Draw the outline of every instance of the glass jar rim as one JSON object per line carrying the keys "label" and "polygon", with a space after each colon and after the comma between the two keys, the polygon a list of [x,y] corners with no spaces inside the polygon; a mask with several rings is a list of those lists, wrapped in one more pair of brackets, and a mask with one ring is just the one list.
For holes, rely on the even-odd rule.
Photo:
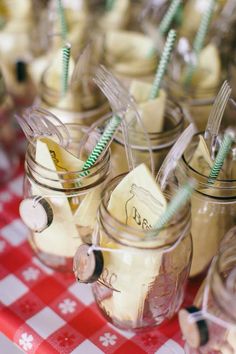
{"label": "glass jar rim", "polygon": [[[167,99],[166,106],[170,109],[178,110],[179,118],[178,122],[171,128],[165,131],[161,132],[149,132],[147,131],[148,136],[152,142],[151,150],[159,150],[173,145],[173,144],[176,140],[176,135],[181,132],[184,124],[184,113],[182,108],[180,104],[175,101],[171,99]],[[148,148],[146,146],[138,145],[135,143],[130,143],[130,147],[133,149],[138,150],[145,150],[145,152]],[[114,141],[115,141],[124,146],[124,142],[122,138],[118,133],[114,139]],[[139,140],[145,139],[145,136],[144,132],[134,132],[136,136],[141,138]],[[155,145],[154,141],[157,140],[165,140],[166,138],[167,142],[163,142],[157,145]],[[165,112],[164,117],[171,116],[171,113]],[[169,106],[173,105],[173,107]]]}
{"label": "glass jar rim", "polygon": [[[91,179],[91,183],[90,183],[85,186],[78,186],[72,189],[74,190],[79,190],[85,188],[92,187],[98,184],[97,180],[93,181],[94,177],[103,170],[103,167],[110,163],[110,149],[108,149],[91,167],[84,169],[81,166],[81,169],[69,171],[56,171],[49,168],[37,162],[34,156],[35,147],[32,143],[28,143],[26,154],[25,162],[27,167],[29,171],[31,171],[35,174],[46,183],[52,181],[55,183],[57,183],[61,181],[74,183],[80,181]],[[66,127],[70,129],[75,128],[78,130],[87,129],[88,127],[78,123],[65,123]],[[55,190],[60,191],[63,189],[57,188],[52,188]],[[102,179],[100,177],[99,181]],[[72,188],[67,188],[70,190]],[[39,185],[38,181],[36,181]],[[82,176],[79,175],[82,174]]]}
{"label": "glass jar rim", "polygon": [[191,87],[191,86],[186,89],[184,87],[181,83],[172,77],[168,76],[165,78],[166,85],[164,85],[168,87],[170,92],[177,90],[178,92],[179,97],[183,97],[188,102],[192,105],[209,104],[213,103],[216,95],[220,88],[224,79],[222,78],[219,83],[218,85],[206,88],[197,88]]}
{"label": "glass jar rim", "polygon": [[[185,170],[186,171],[187,171],[188,176],[194,179],[197,183],[197,187],[195,188],[195,192],[210,197],[214,200],[219,200],[220,202],[227,199],[227,203],[230,200],[234,201],[236,198],[236,183],[236,179],[222,179],[218,178],[215,180],[216,184],[209,184],[208,182],[209,176],[204,175],[196,170],[192,167],[190,166],[186,159],[185,155],[183,154],[181,158],[180,163],[183,167],[184,171],[180,169],[183,174]],[[235,191],[235,194],[232,196],[226,196],[224,195],[220,196],[216,196],[209,194],[203,192],[203,189],[207,189],[206,190],[210,189],[213,191],[228,191],[232,190]],[[203,135],[203,132],[197,132],[193,137],[193,138],[199,135]]]}
{"label": "glass jar rim", "polygon": [[[42,74],[39,86],[39,90],[41,93],[41,98],[44,102],[50,106],[51,106],[49,100],[45,99],[45,95],[48,95],[53,98],[59,102],[61,97],[61,93],[60,90],[57,90],[53,88],[48,85],[45,79],[47,72],[50,67],[51,63],[46,67],[46,68]],[[76,112],[76,113],[80,113],[84,114],[88,113],[95,112],[99,109],[102,108],[108,104],[106,97],[102,95],[100,91],[98,91],[97,94],[94,94],[93,97],[100,97],[98,104],[88,109]],[[73,112],[75,111],[71,108],[58,108],[56,105],[54,109],[58,109],[62,111],[69,112]]]}

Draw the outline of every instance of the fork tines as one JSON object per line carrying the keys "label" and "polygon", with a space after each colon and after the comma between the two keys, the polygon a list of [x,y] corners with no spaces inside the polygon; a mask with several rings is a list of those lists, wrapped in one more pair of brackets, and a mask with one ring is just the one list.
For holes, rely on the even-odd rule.
{"label": "fork tines", "polygon": [[230,86],[227,81],[224,81],[224,82],[215,100],[208,119],[207,126],[206,128],[204,137],[207,138],[212,138],[212,137],[217,135],[218,134],[223,115],[228,101],[230,97],[232,90]]}
{"label": "fork tines", "polygon": [[132,97],[127,90],[123,86],[121,82],[110,72],[103,66],[102,65],[97,69],[96,74],[94,80],[95,82],[99,87],[107,98],[111,105],[112,109],[117,110],[119,110],[124,108],[130,105],[133,101]]}

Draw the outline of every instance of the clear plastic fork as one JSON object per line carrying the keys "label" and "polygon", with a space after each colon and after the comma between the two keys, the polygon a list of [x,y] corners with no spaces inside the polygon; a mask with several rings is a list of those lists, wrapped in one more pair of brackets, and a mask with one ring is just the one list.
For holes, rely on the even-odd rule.
{"label": "clear plastic fork", "polygon": [[52,113],[42,108],[38,107],[32,107],[25,110],[23,114],[20,115],[16,114],[15,117],[17,121],[22,129],[28,141],[34,145],[37,139],[41,137],[50,137],[54,139],[60,145],[66,148],[70,142],[70,135],[68,130],[64,124]]}
{"label": "clear plastic fork", "polygon": [[124,109],[126,111],[128,107],[136,105],[135,104],[135,102],[133,98],[128,92],[126,88],[121,84],[116,77],[103,66],[101,65],[97,70],[95,79],[94,80],[96,84],[100,87],[104,94],[107,98],[110,104],[113,111],[120,111]]}
{"label": "clear plastic fork", "polygon": [[134,116],[138,123],[141,127],[144,133],[147,143],[147,147],[149,151],[151,164],[151,169],[154,174],[154,162],[151,148],[151,144],[147,133],[144,127],[134,99],[127,90],[117,78],[102,65],[98,68],[94,81],[99,87],[107,98],[109,102],[114,114],[117,112],[123,116],[122,122],[121,124],[123,129],[125,150],[126,152],[128,162],[129,170],[132,170],[135,166],[131,148],[129,142],[129,125],[133,125],[133,120],[131,120],[128,125],[125,119],[125,114],[128,109],[130,109],[134,112]]}
{"label": "clear plastic fork", "polygon": [[160,168],[156,177],[156,181],[160,184],[161,190],[164,190],[168,178],[170,174],[174,169],[175,168],[178,161],[181,157],[192,139],[193,135],[197,133],[197,128],[192,122],[182,133],[171,149],[167,155]]}
{"label": "clear plastic fork", "polygon": [[227,81],[224,81],[224,82],[215,100],[209,116],[207,124],[204,135],[204,139],[205,139],[209,148],[212,159],[215,159],[216,142],[224,112],[227,104],[231,95],[232,90],[230,86]]}

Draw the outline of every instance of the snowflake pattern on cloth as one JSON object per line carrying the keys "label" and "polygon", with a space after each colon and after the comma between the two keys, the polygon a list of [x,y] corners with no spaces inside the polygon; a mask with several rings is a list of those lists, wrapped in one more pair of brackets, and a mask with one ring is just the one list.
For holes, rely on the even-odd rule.
{"label": "snowflake pattern on cloth", "polygon": [[66,299],[64,299],[61,303],[60,302],[58,306],[62,314],[66,314],[75,312],[76,304],[76,302],[68,298]]}
{"label": "snowflake pattern on cloth", "polygon": [[39,276],[40,272],[38,269],[31,267],[28,268],[22,272],[22,274],[24,278],[26,281],[37,280]]}
{"label": "snowflake pattern on cloth", "polygon": [[31,348],[32,350],[33,344],[33,339],[34,339],[32,335],[25,332],[25,333],[22,334],[19,340],[19,345],[26,351],[30,350]]}
{"label": "snowflake pattern on cloth", "polygon": [[105,334],[99,337],[99,341],[101,342],[103,346],[108,347],[110,345],[114,345],[116,344],[117,336],[113,334],[110,334],[109,332],[105,332],[107,333],[103,333]]}

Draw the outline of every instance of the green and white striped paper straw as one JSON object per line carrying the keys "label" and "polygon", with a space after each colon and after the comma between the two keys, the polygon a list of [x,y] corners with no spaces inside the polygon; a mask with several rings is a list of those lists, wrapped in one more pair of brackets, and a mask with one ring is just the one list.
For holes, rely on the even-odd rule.
{"label": "green and white striped paper straw", "polygon": [[118,115],[114,115],[110,120],[105,129],[101,137],[89,156],[83,166],[83,170],[87,170],[82,172],[81,172],[79,176],[82,177],[89,175],[90,172],[87,169],[93,166],[111,141],[114,134],[121,123],[122,119]]}
{"label": "green and white striped paper straw", "polygon": [[67,93],[68,87],[69,65],[69,62],[70,58],[71,48],[70,44],[66,44],[62,49],[62,70],[61,83],[62,87],[61,88],[62,94],[63,96]]}
{"label": "green and white striped paper straw", "polygon": [[113,8],[115,4],[115,1],[117,0],[106,0],[106,4],[105,7],[107,11],[111,11]]}
{"label": "green and white striped paper straw", "polygon": [[195,187],[195,183],[191,180],[190,180],[182,187],[181,187],[173,198],[168,205],[165,211],[160,217],[158,221],[154,226],[154,230],[155,229],[161,230],[171,219],[181,208],[190,198],[193,192]]}
{"label": "green and white striped paper straw", "polygon": [[169,7],[160,24],[159,29],[159,30],[163,36],[167,31],[168,31],[175,16],[182,2],[182,0],[173,0]]}
{"label": "green and white striped paper straw", "polygon": [[231,148],[232,144],[233,143],[235,139],[235,135],[233,131],[231,130],[225,132],[224,138],[221,144],[220,148],[218,152],[212,168],[209,176],[208,181],[209,184],[213,184],[217,178],[224,163],[225,159]]}
{"label": "green and white striped paper straw", "polygon": [[169,61],[174,45],[176,38],[176,31],[172,29],[171,29],[168,34],[168,35],[164,48],[158,67],[156,73],[154,80],[149,97],[149,99],[154,99],[158,97],[161,84],[162,80],[167,68]]}
{"label": "green and white striped paper straw", "polygon": [[66,41],[67,35],[67,26],[66,22],[64,9],[62,4],[61,0],[57,0],[57,4],[58,14],[60,19],[61,29],[61,34],[63,41]]}
{"label": "green and white striped paper straw", "polygon": [[[215,6],[216,0],[210,0],[209,5],[206,12],[203,15],[196,35],[193,44],[193,50],[198,60],[198,57],[204,45],[204,43],[209,26]],[[192,77],[196,67],[196,63],[191,63],[189,66],[186,74],[185,85],[189,85],[192,79]]]}

